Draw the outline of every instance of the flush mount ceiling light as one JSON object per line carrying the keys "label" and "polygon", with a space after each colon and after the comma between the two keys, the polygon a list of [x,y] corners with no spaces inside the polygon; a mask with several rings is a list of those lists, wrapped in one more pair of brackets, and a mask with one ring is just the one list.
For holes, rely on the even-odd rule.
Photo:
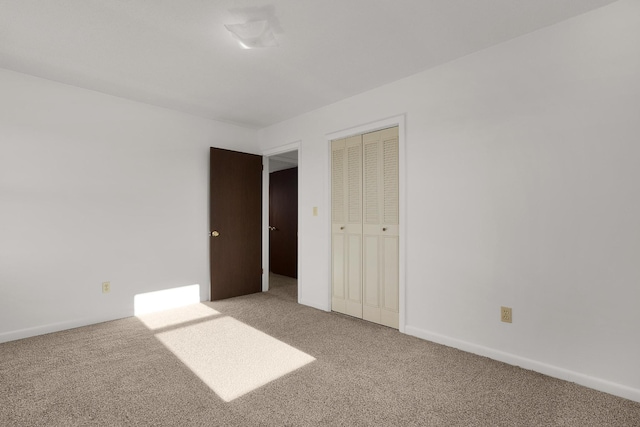
{"label": "flush mount ceiling light", "polygon": [[225,25],[226,29],[232,33],[232,35],[244,49],[249,49],[271,47],[278,46],[278,44],[271,27],[268,21],[264,20],[259,21],[253,21],[242,24],[237,24]]}

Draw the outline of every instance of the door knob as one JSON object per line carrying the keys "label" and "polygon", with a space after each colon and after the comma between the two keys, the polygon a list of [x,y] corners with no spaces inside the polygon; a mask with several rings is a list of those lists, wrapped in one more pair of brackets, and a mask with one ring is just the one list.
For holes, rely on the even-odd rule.
{"label": "door knob", "polygon": [[270,226],[268,227],[270,231],[274,231],[278,229],[274,226]]}
{"label": "door knob", "polygon": [[219,232],[214,230],[214,231],[211,232],[211,236],[213,237],[217,237],[219,236]]}

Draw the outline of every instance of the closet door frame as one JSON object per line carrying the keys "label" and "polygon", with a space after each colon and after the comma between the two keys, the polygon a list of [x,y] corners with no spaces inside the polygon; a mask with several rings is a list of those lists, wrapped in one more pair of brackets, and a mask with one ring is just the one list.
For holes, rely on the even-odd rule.
{"label": "closet door frame", "polygon": [[[399,323],[399,331],[404,334],[406,323],[406,207],[406,159],[405,126],[406,117],[404,114],[387,118],[325,134],[327,152],[329,161],[327,173],[328,178],[326,196],[326,205],[331,213],[332,202],[331,197],[331,141],[357,135],[376,131],[396,126],[398,127],[399,173],[399,273],[398,281]],[[332,274],[332,244],[329,244],[328,265],[329,270],[327,291],[327,302],[330,312],[332,297],[332,286],[331,282]],[[332,229],[332,216],[328,215],[326,234],[331,243]]]}

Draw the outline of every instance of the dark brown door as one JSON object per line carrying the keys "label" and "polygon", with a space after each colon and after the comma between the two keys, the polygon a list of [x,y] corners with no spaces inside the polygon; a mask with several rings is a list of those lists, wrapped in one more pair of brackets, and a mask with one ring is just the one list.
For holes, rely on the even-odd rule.
{"label": "dark brown door", "polygon": [[262,241],[261,237],[262,223],[262,156],[226,150],[210,148],[210,254],[211,300],[218,300],[262,291]]}
{"label": "dark brown door", "polygon": [[270,173],[269,186],[269,212],[270,238],[269,243],[270,271],[277,274],[297,278],[297,243],[298,221],[297,197],[298,189],[298,167]]}

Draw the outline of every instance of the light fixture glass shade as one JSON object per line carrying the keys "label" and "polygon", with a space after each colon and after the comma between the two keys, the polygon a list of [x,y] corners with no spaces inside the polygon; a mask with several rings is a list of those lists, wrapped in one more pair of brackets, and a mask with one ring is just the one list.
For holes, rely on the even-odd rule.
{"label": "light fixture glass shade", "polygon": [[270,47],[278,46],[277,41],[269,24],[265,19],[261,21],[254,21],[241,24],[235,24],[225,25],[226,29],[231,32],[233,36],[240,44],[243,48],[248,49]]}

